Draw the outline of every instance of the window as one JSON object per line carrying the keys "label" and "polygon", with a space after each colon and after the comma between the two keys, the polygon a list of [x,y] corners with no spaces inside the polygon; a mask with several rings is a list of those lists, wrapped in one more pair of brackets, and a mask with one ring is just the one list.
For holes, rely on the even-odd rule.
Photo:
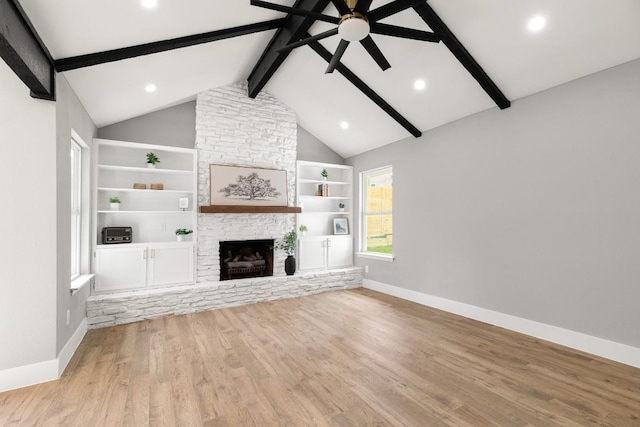
{"label": "window", "polygon": [[361,251],[370,255],[378,255],[391,258],[392,254],[392,175],[392,166],[385,167],[361,173],[360,181],[362,202],[361,207],[362,214],[361,219]]}
{"label": "window", "polygon": [[71,272],[71,278],[72,280],[80,275],[81,256],[82,212],[82,147],[72,138],[70,151],[71,193]]}

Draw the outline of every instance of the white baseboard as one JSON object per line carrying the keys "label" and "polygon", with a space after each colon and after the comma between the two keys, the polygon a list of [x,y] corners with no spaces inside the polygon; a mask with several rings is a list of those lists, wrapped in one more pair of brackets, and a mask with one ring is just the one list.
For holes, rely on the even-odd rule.
{"label": "white baseboard", "polygon": [[403,299],[490,324],[538,338],[618,362],[640,368],[640,348],[630,346],[546,324],[494,311],[463,303],[366,279],[363,280],[363,287]]}
{"label": "white baseboard", "polygon": [[88,329],[88,321],[86,317],[85,317],[80,324],[72,336],[65,345],[58,356],[58,375],[61,376],[85,335]]}
{"label": "white baseboard", "polygon": [[2,370],[0,372],[0,392],[12,390],[58,379],[66,367],[84,336],[87,330],[87,319],[85,318],[76,330],[70,339],[59,354],[58,358],[28,365]]}

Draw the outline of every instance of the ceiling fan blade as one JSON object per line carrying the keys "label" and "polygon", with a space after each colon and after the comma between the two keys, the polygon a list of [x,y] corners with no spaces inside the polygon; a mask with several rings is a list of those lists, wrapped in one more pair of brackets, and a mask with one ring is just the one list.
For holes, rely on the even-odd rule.
{"label": "ceiling fan blade", "polygon": [[256,6],[268,9],[302,16],[314,18],[317,20],[331,23],[338,24],[340,20],[339,18],[301,9],[284,6],[267,2],[260,0],[251,0],[250,5]]}
{"label": "ceiling fan blade", "polygon": [[369,12],[367,16],[370,22],[374,22],[395,14],[400,12],[413,6],[419,3],[422,3],[426,0],[398,0],[386,4]]}
{"label": "ceiling fan blade", "polygon": [[277,52],[282,53],[307,44],[313,41],[316,41],[338,34],[338,27],[335,28],[316,35],[298,41],[284,46],[277,50]]}
{"label": "ceiling fan blade", "polygon": [[380,67],[383,71],[391,67],[391,66],[382,53],[376,44],[370,36],[367,37],[360,41],[360,42],[367,51]]}
{"label": "ceiling fan blade", "polygon": [[332,73],[338,64],[339,64],[340,60],[349,44],[350,43],[342,38],[333,56],[332,57],[327,69],[326,69],[325,73]]}
{"label": "ceiling fan blade", "polygon": [[372,2],[372,0],[358,0],[355,7],[354,8],[354,12],[357,12],[363,15],[366,15]]}
{"label": "ceiling fan blade", "polygon": [[408,28],[385,24],[379,23],[370,23],[370,31],[371,33],[416,40],[431,42],[437,43],[441,41],[441,36],[435,33]]}
{"label": "ceiling fan blade", "polygon": [[348,6],[344,0],[331,0],[332,3],[336,8],[340,14],[341,15],[350,14],[351,12],[350,8]]}

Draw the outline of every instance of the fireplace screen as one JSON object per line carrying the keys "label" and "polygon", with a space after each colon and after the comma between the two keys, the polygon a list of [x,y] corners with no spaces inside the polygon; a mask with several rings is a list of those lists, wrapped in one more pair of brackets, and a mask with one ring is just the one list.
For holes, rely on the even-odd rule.
{"label": "fireplace screen", "polygon": [[245,241],[228,241],[220,242],[220,281],[235,279],[268,276],[273,276],[273,240],[247,240]]}

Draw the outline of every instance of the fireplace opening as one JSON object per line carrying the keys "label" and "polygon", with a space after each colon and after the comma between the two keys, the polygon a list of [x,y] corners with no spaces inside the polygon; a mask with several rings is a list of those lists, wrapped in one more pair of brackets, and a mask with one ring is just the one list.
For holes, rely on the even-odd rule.
{"label": "fireplace opening", "polygon": [[235,279],[268,276],[273,276],[273,253],[274,239],[269,240],[220,241],[220,281]]}

